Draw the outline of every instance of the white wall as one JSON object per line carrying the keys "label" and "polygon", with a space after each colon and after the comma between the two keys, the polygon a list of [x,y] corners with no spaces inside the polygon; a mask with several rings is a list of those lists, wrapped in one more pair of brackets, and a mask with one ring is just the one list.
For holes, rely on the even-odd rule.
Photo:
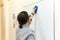
{"label": "white wall", "polygon": [[[26,12],[31,13],[32,8],[36,5],[37,5],[39,9],[38,8],[38,12],[33,19],[33,23],[32,21],[30,28],[33,28],[31,29],[35,30],[37,35],[36,36],[36,40],[54,40],[54,13],[53,4],[54,4],[53,0],[44,0],[42,1],[41,1],[37,3],[35,3],[31,5],[29,5],[25,7],[23,7],[25,11],[28,11]],[[34,28],[35,28],[36,29],[34,29]]]}
{"label": "white wall", "polygon": [[[37,33],[38,36],[37,37],[38,40],[40,40],[39,38],[41,38],[41,40],[53,40],[53,21],[52,20],[53,20],[53,0],[43,0],[39,3],[37,5],[39,6],[39,11],[38,11],[38,14],[36,15],[36,18],[37,20],[35,20],[36,21],[38,22],[36,23],[37,25],[36,25],[38,30],[36,32],[39,32]],[[31,4],[31,3],[36,2],[37,0],[35,1],[35,0],[31,0],[31,1],[25,0],[23,1],[23,0],[10,0],[8,1],[6,0],[4,2],[5,3],[5,7],[4,8],[5,8],[5,11],[4,12],[5,12],[4,16],[7,16],[5,17],[6,18],[5,20],[6,20],[6,40],[15,40],[15,37],[16,35],[15,35],[15,29],[13,28],[13,19],[12,19],[12,14],[16,14],[16,15],[25,8],[24,6]],[[31,8],[35,5],[32,4],[30,8],[27,6],[27,8],[31,9],[30,8]],[[32,23],[33,23],[33,26],[35,26],[35,24],[34,24],[34,19]],[[39,18],[39,20],[37,18]],[[40,35],[38,35],[39,33]],[[32,18],[35,19],[35,18]],[[37,15],[39,15],[37,16]],[[8,26],[10,26],[8,27]],[[34,29],[34,27],[33,28]],[[38,1],[39,1],[39,0]],[[25,4],[24,4],[25,3]],[[33,6],[32,5],[33,5]],[[9,7],[8,7],[9,6]],[[8,20],[9,20],[9,21]],[[39,25],[40,24],[40,25]],[[48,31],[47,30],[48,30]]]}
{"label": "white wall", "polygon": [[[23,10],[23,6],[29,5],[27,5],[37,1],[36,2],[40,0],[9,0],[9,1],[7,1],[8,2],[8,7],[7,10],[9,11],[7,12],[8,14],[6,14],[7,16],[6,16],[6,21],[8,24],[7,24],[7,26],[9,25],[9,27],[8,26],[6,30],[9,30],[9,33],[7,33],[8,31],[6,33],[10,35],[7,35],[6,39],[8,40],[7,38],[9,38],[9,40],[16,40],[16,30],[15,29],[16,28],[16,19],[15,19],[15,28],[14,28],[14,25],[13,24],[14,24],[13,20],[14,21],[14,19],[13,19],[13,14],[15,14],[15,16],[17,16],[18,13]],[[9,22],[7,22],[9,20]],[[7,18],[9,18],[7,19]],[[10,36],[8,37],[8,36]],[[15,17],[16,18],[16,17]]]}
{"label": "white wall", "polygon": [[[60,7],[59,3],[60,5],[60,0],[55,0],[55,28],[56,26],[55,31],[56,31],[55,34],[56,38],[55,36],[55,40],[60,40],[60,30],[59,32],[60,28],[60,17],[59,19],[60,15]],[[6,40],[10,40],[8,38],[10,37],[6,36]],[[7,33],[8,32],[10,31],[6,30],[6,32],[7,34],[8,35],[10,33]],[[5,0],[4,4],[5,3],[6,3],[7,0]],[[7,16],[7,14],[3,14],[6,16]],[[7,28],[8,30],[8,24],[7,24]],[[11,0],[8,1],[11,3]],[[6,21],[4,22],[8,23]],[[5,18],[6,19],[9,17]],[[12,0],[12,1],[13,1],[14,0]],[[22,1],[23,0],[21,0],[21,1]],[[7,21],[8,21],[8,20],[7,19]],[[5,25],[5,27],[6,27],[6,26]]]}

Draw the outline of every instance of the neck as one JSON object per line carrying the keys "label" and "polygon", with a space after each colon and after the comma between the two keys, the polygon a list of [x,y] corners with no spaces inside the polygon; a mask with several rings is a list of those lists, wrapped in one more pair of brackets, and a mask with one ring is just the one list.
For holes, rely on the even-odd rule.
{"label": "neck", "polygon": [[27,23],[23,25],[26,27],[30,26],[29,25],[29,22],[28,21]]}

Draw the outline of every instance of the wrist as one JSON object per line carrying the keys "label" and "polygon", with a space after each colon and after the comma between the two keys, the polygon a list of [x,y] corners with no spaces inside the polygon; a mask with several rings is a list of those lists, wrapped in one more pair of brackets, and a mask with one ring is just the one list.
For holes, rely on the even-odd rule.
{"label": "wrist", "polygon": [[30,13],[33,15],[34,15],[34,13]]}

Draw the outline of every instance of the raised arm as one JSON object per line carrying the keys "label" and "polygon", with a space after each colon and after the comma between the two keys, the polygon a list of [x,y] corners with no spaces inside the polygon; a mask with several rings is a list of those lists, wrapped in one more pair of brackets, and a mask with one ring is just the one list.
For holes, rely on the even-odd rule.
{"label": "raised arm", "polygon": [[29,15],[30,19],[31,22],[33,17],[36,13],[37,15],[38,6],[35,6],[32,10],[31,14]]}
{"label": "raised arm", "polygon": [[29,19],[31,22],[33,17],[35,14],[34,13],[34,9],[33,7],[31,14],[29,15]]}

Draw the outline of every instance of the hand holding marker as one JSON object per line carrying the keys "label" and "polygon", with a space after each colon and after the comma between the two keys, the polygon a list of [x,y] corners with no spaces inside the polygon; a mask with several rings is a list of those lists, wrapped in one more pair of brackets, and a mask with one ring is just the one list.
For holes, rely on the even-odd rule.
{"label": "hand holding marker", "polygon": [[34,14],[37,14],[38,6],[35,6],[33,9],[31,14],[33,14],[29,16],[31,22],[32,20],[32,18]]}

